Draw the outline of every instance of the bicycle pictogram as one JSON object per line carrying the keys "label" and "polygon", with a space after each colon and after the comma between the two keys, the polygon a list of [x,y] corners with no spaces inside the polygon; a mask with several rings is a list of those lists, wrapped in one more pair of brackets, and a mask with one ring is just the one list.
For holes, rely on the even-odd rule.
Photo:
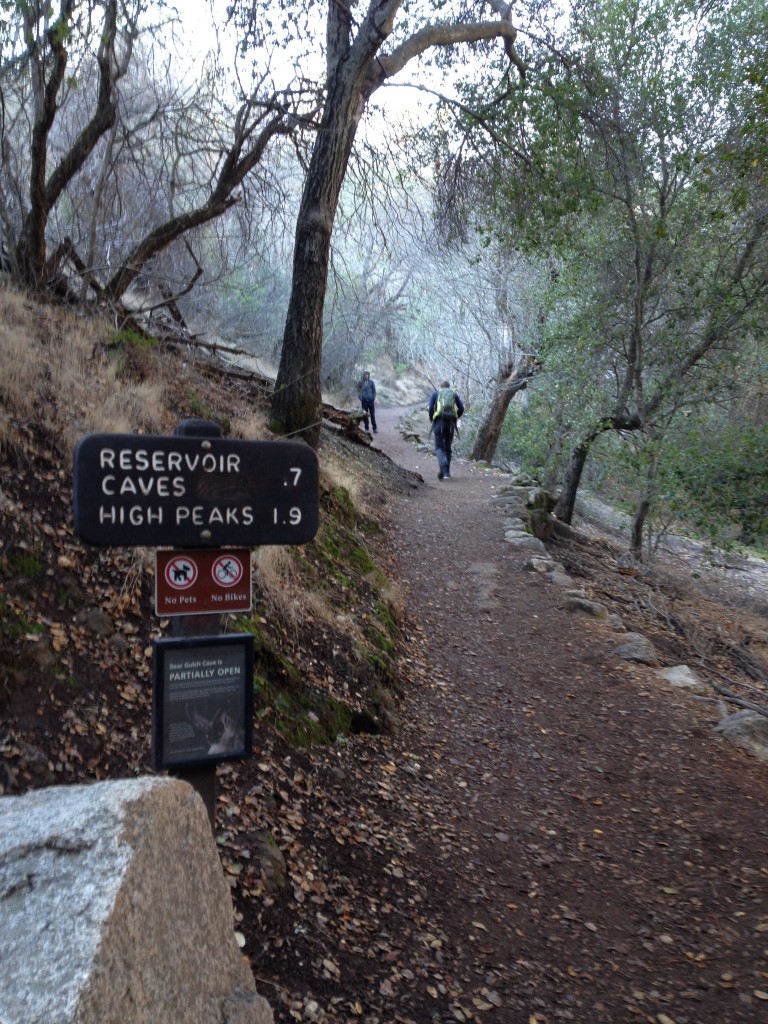
{"label": "bicycle pictogram", "polygon": [[232,555],[229,554],[218,557],[214,562],[212,568],[212,574],[213,578],[218,585],[224,587],[231,587],[236,585],[242,580],[244,573],[244,566],[240,559]]}

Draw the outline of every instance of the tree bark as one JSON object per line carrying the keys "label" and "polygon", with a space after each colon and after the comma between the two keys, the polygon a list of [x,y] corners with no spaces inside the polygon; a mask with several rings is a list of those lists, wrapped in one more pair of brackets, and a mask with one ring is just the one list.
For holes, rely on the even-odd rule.
{"label": "tree bark", "polygon": [[488,410],[481,424],[470,455],[470,460],[490,462],[494,456],[508,408],[515,394],[527,387],[529,381],[540,365],[536,360],[530,357],[525,357],[515,370],[513,362],[508,362],[500,368],[494,393]]}
{"label": "tree bark", "polygon": [[[114,45],[116,32],[117,0],[110,0],[106,5],[100,46],[97,57],[99,73],[98,97],[92,118],[46,180],[48,157],[48,139],[58,111],[57,101],[65,76],[68,56],[65,44],[74,3],[68,0],[62,4],[59,19],[47,30],[45,42],[47,47],[33,53],[35,108],[30,150],[30,206],[22,227],[16,253],[16,261],[23,279],[32,287],[39,287],[46,277],[46,230],[50,211],[76,173],[81,169],[101,137],[114,123],[116,116],[114,85],[117,75],[113,68]],[[28,36],[33,37],[35,12],[30,10],[30,21],[27,26]],[[44,77],[47,67],[48,74],[47,82]]]}
{"label": "tree bark", "polygon": [[571,452],[560,495],[557,503],[553,511],[555,516],[563,523],[571,524],[577,495],[584,469],[594,437],[590,437],[574,447]]}
{"label": "tree bark", "polygon": [[647,485],[645,494],[638,504],[635,513],[631,530],[630,553],[637,561],[642,561],[643,553],[643,534],[646,522],[654,503],[653,494],[657,471],[657,456],[652,455],[646,477]]}
{"label": "tree bark", "polygon": [[593,443],[601,434],[610,430],[643,430],[643,420],[638,416],[625,416],[615,415],[604,419],[595,424],[575,446],[571,452],[560,496],[554,510],[554,514],[562,523],[571,524],[577,495],[586,462]]}
{"label": "tree bark", "polygon": [[321,424],[321,369],[323,334],[323,317],[333,224],[353,142],[363,107],[360,87],[344,81],[344,70],[339,70],[330,92],[316,142],[312,153],[296,226],[292,274],[292,287],[284,331],[282,351],[272,404],[273,427],[284,435],[301,434],[310,445],[318,447]]}
{"label": "tree bark", "polygon": [[636,561],[642,561],[643,535],[645,524],[652,505],[651,499],[646,496],[637,505],[632,525],[630,543],[630,553]]}

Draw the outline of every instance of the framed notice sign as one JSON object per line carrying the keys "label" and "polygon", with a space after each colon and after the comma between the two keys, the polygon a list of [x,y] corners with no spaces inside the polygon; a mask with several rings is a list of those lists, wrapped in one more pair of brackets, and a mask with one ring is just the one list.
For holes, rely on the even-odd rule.
{"label": "framed notice sign", "polygon": [[153,646],[153,701],[152,756],[155,770],[238,759],[250,756],[252,741],[253,675],[253,637],[250,633],[219,636],[156,640]]}

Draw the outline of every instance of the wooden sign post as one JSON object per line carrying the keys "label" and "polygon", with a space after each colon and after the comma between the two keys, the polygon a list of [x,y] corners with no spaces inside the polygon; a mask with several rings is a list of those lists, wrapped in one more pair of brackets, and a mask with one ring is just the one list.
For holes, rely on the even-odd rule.
{"label": "wooden sign post", "polygon": [[172,639],[155,641],[153,652],[153,767],[168,770],[190,782],[203,798],[213,827],[215,820],[217,762],[249,756],[251,748],[253,682],[253,637],[249,634],[221,636],[221,614],[251,608],[250,549],[256,545],[306,543],[316,535],[319,515],[318,461],[313,450],[301,442],[263,442],[223,439],[218,424],[193,418],[179,424],[173,437],[109,434],[90,434],[77,443],[74,456],[74,531],[84,542],[98,546],[153,546],[175,549],[158,555],[157,573],[162,565],[164,582],[156,582],[156,613],[172,620]]}
{"label": "wooden sign post", "polygon": [[[206,807],[214,836],[217,792],[216,763],[191,763],[171,769],[177,777],[189,783],[199,793]],[[176,638],[201,638],[221,634],[221,617],[217,613],[197,616],[181,616],[172,618],[172,636]],[[175,434],[180,437],[220,437],[221,430],[218,424],[203,420],[186,420],[178,425]],[[158,745],[154,740],[159,731],[158,710],[160,704],[158,690],[157,645],[154,645],[153,666],[153,766],[159,768]],[[250,743],[243,756],[251,754]]]}

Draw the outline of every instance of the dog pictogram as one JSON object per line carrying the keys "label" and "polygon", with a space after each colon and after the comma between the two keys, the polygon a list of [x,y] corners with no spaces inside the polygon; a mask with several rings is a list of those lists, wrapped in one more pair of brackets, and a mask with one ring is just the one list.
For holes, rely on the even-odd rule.
{"label": "dog pictogram", "polygon": [[164,575],[167,584],[175,590],[186,590],[193,586],[198,577],[198,569],[196,563],[191,559],[185,556],[179,556],[170,560],[166,567]]}

